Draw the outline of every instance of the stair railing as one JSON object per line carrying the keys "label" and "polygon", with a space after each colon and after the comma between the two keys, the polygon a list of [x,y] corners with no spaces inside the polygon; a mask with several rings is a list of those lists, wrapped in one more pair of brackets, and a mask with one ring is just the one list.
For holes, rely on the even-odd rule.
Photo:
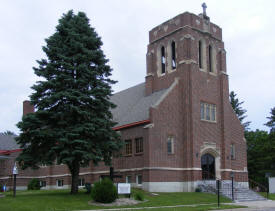
{"label": "stair railing", "polygon": [[269,194],[268,196],[269,192],[269,191],[267,187],[251,179],[249,179],[249,186],[251,189],[255,189],[253,188],[257,187],[260,189],[256,191],[260,191],[259,190],[262,192],[265,192],[266,193],[266,197],[268,200]]}
{"label": "stair railing", "polygon": [[[203,172],[202,173],[203,177],[202,178],[202,185],[206,186],[210,192],[218,194],[218,191],[223,195],[231,199],[232,200],[234,200],[234,193],[236,188],[235,187],[234,182],[232,186],[232,181],[225,181],[220,178],[217,177],[209,172],[205,171]],[[219,180],[220,182],[220,190],[218,190],[217,186],[217,181]],[[206,175],[210,176],[210,179],[205,179],[204,175]],[[211,181],[213,181],[212,183],[211,185]],[[232,188],[233,187],[233,190]]]}

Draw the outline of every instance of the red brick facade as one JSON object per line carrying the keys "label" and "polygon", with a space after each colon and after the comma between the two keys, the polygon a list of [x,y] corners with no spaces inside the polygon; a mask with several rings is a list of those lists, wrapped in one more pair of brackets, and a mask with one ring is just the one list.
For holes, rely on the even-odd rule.
{"label": "red brick facade", "polygon": [[[147,53],[147,73],[145,85],[145,96],[149,95],[160,90],[167,89],[158,102],[150,107],[149,118],[138,124],[115,128],[121,132],[123,140],[132,140],[132,155],[114,158],[113,163],[115,171],[124,177],[114,180],[124,182],[127,176],[131,176],[131,183],[136,185],[136,177],[141,174],[142,178],[141,188],[151,191],[193,191],[198,183],[202,178],[201,157],[207,153],[215,157],[215,176],[224,180],[230,180],[230,173],[234,171],[236,181],[247,182],[246,142],[244,138],[243,129],[229,102],[228,78],[226,67],[226,53],[222,39],[222,29],[203,17],[186,12],[156,27],[149,32],[149,43]],[[20,171],[18,177],[19,186],[25,186],[31,177],[35,177],[45,180],[48,186],[55,187],[57,179],[64,179],[64,185],[70,185],[69,171],[65,165],[57,166],[43,167],[38,170],[32,170]],[[108,174],[108,168],[103,165],[95,166],[91,164],[88,168],[81,169],[80,178],[84,178],[86,182],[94,182],[103,174]],[[207,103],[216,106],[215,122],[201,119],[201,103]],[[135,154],[135,138],[143,137],[143,152]],[[171,42],[175,42],[175,52],[176,68],[172,70],[171,61]],[[165,73],[161,75],[161,47],[165,48]],[[173,141],[172,145],[172,153],[168,153],[168,146],[167,142],[170,137]],[[231,159],[231,144],[234,144],[235,158]],[[24,110],[24,114],[34,111],[29,107]],[[202,61],[202,68],[199,68],[199,56]],[[199,41],[202,43],[200,57],[199,50]],[[0,177],[11,175],[6,171]],[[212,50],[210,55],[209,45]]]}

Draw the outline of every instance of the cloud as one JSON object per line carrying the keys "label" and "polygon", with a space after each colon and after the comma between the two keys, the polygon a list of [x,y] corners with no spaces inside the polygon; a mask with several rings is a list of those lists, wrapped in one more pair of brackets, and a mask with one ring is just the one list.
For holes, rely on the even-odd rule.
{"label": "cloud", "polygon": [[[113,70],[113,78],[119,81],[113,88],[116,92],[144,81],[146,70],[146,50],[148,42],[148,33],[152,28],[181,13],[187,11],[197,14],[201,12],[201,1],[176,0],[172,1],[148,0],[132,1],[120,0],[112,1],[108,0],[102,1],[89,0],[75,1],[71,0],[25,1],[16,0],[1,2],[0,15],[0,23],[2,27],[0,35],[0,109],[0,131],[10,130],[18,132],[15,125],[22,117],[22,101],[28,98],[31,93],[30,87],[39,79],[34,75],[32,67],[37,65],[35,60],[45,57],[40,47],[45,44],[44,39],[53,34],[59,18],[70,9],[76,11],[84,11],[91,20],[91,24],[102,38],[104,44],[103,49]],[[252,1],[226,1],[210,0],[208,4],[207,13],[213,22],[222,27],[225,46],[227,53],[227,69],[230,79],[230,90],[234,90],[238,95],[240,99],[246,101],[242,106],[248,110],[248,119],[252,121],[252,128],[266,129],[263,125],[266,121],[266,117],[275,103],[274,85],[273,80],[275,76],[274,66],[275,48],[274,44],[275,30],[273,22],[273,9],[275,4],[272,0],[263,2],[258,0]]]}

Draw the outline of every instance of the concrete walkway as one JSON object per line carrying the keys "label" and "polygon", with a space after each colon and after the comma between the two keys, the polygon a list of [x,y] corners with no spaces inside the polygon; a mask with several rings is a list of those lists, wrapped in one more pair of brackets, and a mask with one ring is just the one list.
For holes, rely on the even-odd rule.
{"label": "concrete walkway", "polygon": [[[217,203],[212,203],[208,204],[200,204],[184,205],[180,205],[168,206],[164,206],[148,207],[143,207],[127,208],[118,208],[104,209],[88,210],[80,210],[83,211],[117,211],[136,210],[151,209],[155,209],[162,208],[160,209],[171,208],[188,207],[195,207],[205,205],[217,205]],[[223,203],[226,204],[228,203]]]}
{"label": "concrete walkway", "polygon": [[[265,200],[267,201],[257,201],[247,202],[227,203],[222,203],[225,204],[229,204],[236,205],[247,206],[248,208],[227,209],[223,210],[212,210],[215,211],[275,211],[275,201],[269,200]],[[204,205],[217,205],[216,203],[212,203],[210,204],[203,204],[183,205],[167,206],[151,207],[147,207],[127,208],[118,208],[106,209],[86,210],[80,210],[83,211],[117,211],[135,210],[152,209],[163,208],[161,209],[168,208],[188,207],[194,207]]]}
{"label": "concrete walkway", "polygon": [[[232,203],[236,205],[247,206],[248,208],[230,209],[223,210],[226,211],[230,211],[228,210],[237,211],[275,211],[275,201],[269,200],[265,200],[267,201],[256,201],[246,202],[242,202]],[[221,211],[220,209],[219,211]]]}

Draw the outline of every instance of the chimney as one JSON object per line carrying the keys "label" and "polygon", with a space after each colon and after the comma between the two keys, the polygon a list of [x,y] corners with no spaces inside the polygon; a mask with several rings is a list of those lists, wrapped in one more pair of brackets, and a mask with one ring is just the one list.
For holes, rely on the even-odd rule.
{"label": "chimney", "polygon": [[30,101],[26,100],[23,102],[23,116],[29,113],[34,113],[34,106],[30,104]]}

